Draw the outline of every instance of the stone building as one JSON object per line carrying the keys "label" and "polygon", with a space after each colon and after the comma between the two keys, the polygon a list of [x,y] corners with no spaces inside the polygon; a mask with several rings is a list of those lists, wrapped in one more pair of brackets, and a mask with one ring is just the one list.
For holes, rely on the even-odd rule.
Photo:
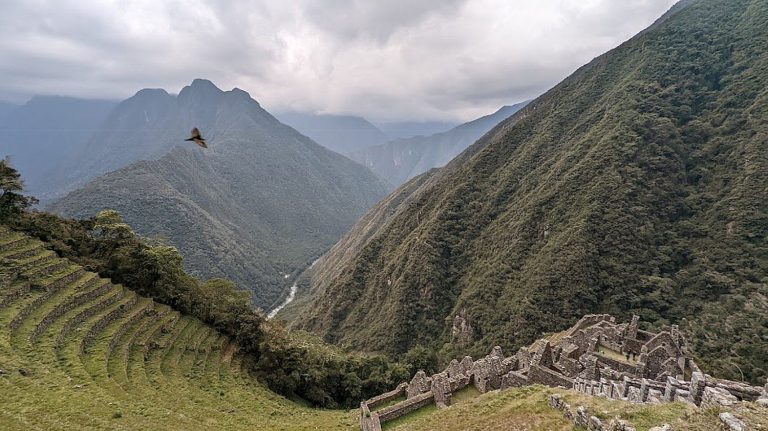
{"label": "stone building", "polygon": [[[639,317],[634,315],[629,323],[617,323],[615,318],[609,315],[587,315],[567,331],[542,339],[506,358],[500,347],[496,347],[486,356],[475,361],[469,357],[451,362],[445,370],[430,377],[422,371],[418,372],[409,383],[403,383],[396,390],[361,403],[360,425],[363,431],[376,431],[381,429],[381,423],[397,418],[429,404],[434,404],[441,408],[451,405],[452,394],[472,384],[480,393],[496,390],[535,384],[572,389],[592,395],[637,403],[682,401],[697,405],[708,404],[729,405],[744,400],[768,403],[768,388],[756,387],[741,383],[717,379],[703,373],[687,354],[686,342],[675,325],[659,333],[648,332],[639,329]],[[377,411],[376,406],[390,403],[399,398],[405,398],[400,402]]]}

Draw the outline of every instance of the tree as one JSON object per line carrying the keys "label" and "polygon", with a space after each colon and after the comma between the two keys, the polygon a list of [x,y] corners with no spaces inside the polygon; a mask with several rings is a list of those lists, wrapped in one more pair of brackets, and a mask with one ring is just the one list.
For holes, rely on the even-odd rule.
{"label": "tree", "polygon": [[99,212],[95,219],[94,232],[100,237],[116,243],[121,243],[136,237],[129,225],[123,221],[119,213],[115,210],[110,209],[106,209]]}
{"label": "tree", "polygon": [[10,166],[10,160],[7,158],[0,161],[0,221],[8,220],[10,217],[19,215],[22,211],[38,202],[35,198],[24,195],[20,193],[23,189],[23,184],[20,178],[20,174],[14,168]]}

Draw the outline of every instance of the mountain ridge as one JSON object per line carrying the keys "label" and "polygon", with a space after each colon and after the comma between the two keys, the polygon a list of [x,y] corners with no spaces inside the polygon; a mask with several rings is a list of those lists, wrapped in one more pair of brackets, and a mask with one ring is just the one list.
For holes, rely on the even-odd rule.
{"label": "mountain ridge", "polygon": [[443,166],[495,126],[512,115],[529,102],[523,102],[518,104],[503,107],[491,114],[463,124],[444,132],[428,136],[418,136],[406,139],[398,139],[381,145],[368,147],[350,154],[351,158],[368,167],[382,178],[395,185],[399,185],[412,178],[430,169]]}
{"label": "mountain ridge", "polygon": [[335,242],[360,214],[386,194],[386,186],[364,167],[319,145],[280,122],[242,90],[222,91],[209,82],[200,81],[181,91],[178,97],[186,113],[161,118],[149,125],[170,136],[181,133],[180,118],[199,126],[210,147],[206,150],[189,145],[174,148],[156,160],[139,161],[99,177],[49,206],[53,212],[86,219],[105,207],[115,209],[142,235],[163,237],[182,252],[189,271],[202,278],[221,277],[233,279],[239,286],[252,292],[257,305],[266,309],[277,303],[287,290],[286,276],[306,266]]}
{"label": "mountain ridge", "polygon": [[[544,333],[566,327],[581,315],[600,312],[623,316],[634,313],[656,325],[676,322],[697,342],[693,350],[707,369],[729,378],[740,379],[738,365],[749,381],[758,382],[767,375],[764,365],[766,328],[758,324],[768,298],[765,251],[766,213],[768,160],[759,149],[766,136],[765,107],[768,34],[759,23],[768,17],[768,6],[756,1],[699,0],[678,6],[649,29],[586,65],[486,135],[426,181],[403,206],[386,210],[396,214],[373,233],[358,224],[349,235],[363,233],[365,238],[342,258],[327,255],[318,264],[312,284],[317,295],[293,324],[350,348],[401,355],[421,345],[439,350],[442,358],[481,354],[496,344],[512,350]],[[707,44],[695,38],[706,33]]]}

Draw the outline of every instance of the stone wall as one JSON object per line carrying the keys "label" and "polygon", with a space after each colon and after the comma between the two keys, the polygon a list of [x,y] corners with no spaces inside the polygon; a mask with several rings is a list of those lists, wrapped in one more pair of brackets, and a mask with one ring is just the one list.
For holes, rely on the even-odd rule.
{"label": "stone wall", "polygon": [[378,396],[373,398],[369,400],[365,403],[370,408],[374,408],[392,401],[398,398],[406,396],[406,391],[408,387],[408,383],[402,383],[394,390]]}
{"label": "stone wall", "polygon": [[[679,401],[697,405],[728,406],[741,401],[756,401],[768,407],[768,387],[755,387],[741,383],[716,379],[703,373],[692,359],[684,354],[686,343],[676,327],[658,334],[640,330],[637,315],[627,324],[617,324],[613,317],[606,315],[590,315],[584,317],[561,337],[541,340],[505,359],[501,347],[496,347],[486,356],[475,361],[468,357],[452,361],[443,372],[428,376],[420,370],[408,384],[401,384],[397,389],[361,404],[361,428],[365,431],[379,431],[381,423],[404,415],[432,403],[441,408],[451,405],[453,394],[471,383],[482,393],[494,390],[537,384],[572,389],[589,395],[635,403],[655,403]],[[597,431],[605,430],[616,431],[633,429],[621,421],[612,421],[606,426],[582,409],[566,409],[558,399],[552,399],[553,407],[561,409],[575,424]],[[637,363],[604,356],[598,352],[602,345],[622,354],[629,352],[639,356]],[[371,412],[370,408],[393,400],[404,395],[406,400],[377,412]],[[692,373],[691,382],[684,381],[682,377],[688,372]]]}
{"label": "stone wall", "polygon": [[388,421],[398,418],[426,406],[434,403],[434,395],[430,392],[428,392],[409,399],[393,406],[388,407],[378,412],[377,413],[382,423]]}

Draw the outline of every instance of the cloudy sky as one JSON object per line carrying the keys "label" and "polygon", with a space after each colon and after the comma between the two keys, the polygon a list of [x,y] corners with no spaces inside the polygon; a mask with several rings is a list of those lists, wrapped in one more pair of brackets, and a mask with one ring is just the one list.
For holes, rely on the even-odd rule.
{"label": "cloudy sky", "polygon": [[22,102],[35,94],[54,94],[93,98],[125,99],[143,87],[162,87],[174,93],[197,77],[212,79],[220,88],[242,87],[271,111],[359,114],[374,120],[468,120],[488,113],[503,105],[535,97],[599,54],[614,47],[646,27],[674,4],[673,0],[183,0],[0,0],[0,100]]}

